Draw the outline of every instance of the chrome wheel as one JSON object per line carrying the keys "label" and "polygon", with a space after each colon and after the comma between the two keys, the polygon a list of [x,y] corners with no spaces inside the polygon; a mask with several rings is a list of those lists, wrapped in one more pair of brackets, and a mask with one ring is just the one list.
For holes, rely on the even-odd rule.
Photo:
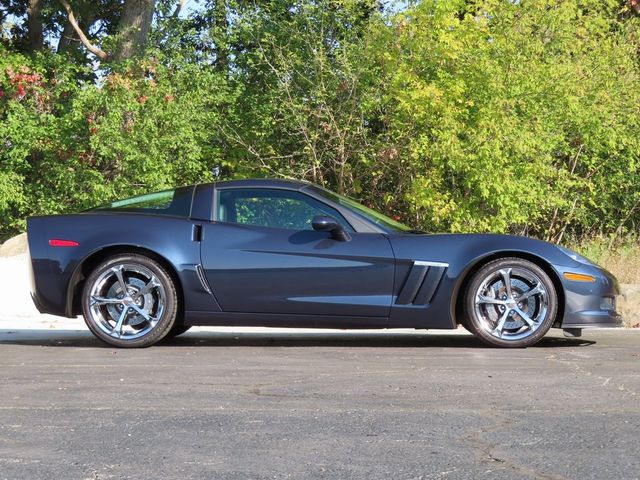
{"label": "chrome wheel", "polygon": [[518,258],[505,258],[490,262],[473,275],[467,287],[465,297],[465,316],[464,325],[484,342],[493,345],[507,347],[524,347],[532,345],[545,335],[555,320],[557,308],[557,295],[552,281],[544,270],[530,261]]}
{"label": "chrome wheel", "polygon": [[167,294],[164,286],[151,269],[139,264],[131,263],[123,263],[110,266],[99,274],[91,284],[88,301],[90,321],[102,332],[112,338],[120,340],[133,340],[149,334],[157,325],[164,315],[167,298]]}
{"label": "chrome wheel", "polygon": [[475,310],[483,329],[497,338],[517,340],[527,337],[537,330],[541,324],[541,320],[545,318],[548,308],[547,292],[540,278],[530,271],[522,268],[503,268],[491,274],[482,282],[475,295]]}

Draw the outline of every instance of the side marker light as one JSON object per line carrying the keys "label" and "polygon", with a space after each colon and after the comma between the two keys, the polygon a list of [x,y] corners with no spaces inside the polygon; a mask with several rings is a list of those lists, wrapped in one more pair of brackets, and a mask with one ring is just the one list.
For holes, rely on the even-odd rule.
{"label": "side marker light", "polygon": [[49,241],[49,245],[53,247],[74,247],[79,246],[79,243],[75,241],[69,240],[54,239],[50,239]]}
{"label": "side marker light", "polygon": [[592,283],[596,281],[595,277],[589,275],[567,272],[566,271],[563,275],[565,279],[573,281],[582,282],[590,282]]}

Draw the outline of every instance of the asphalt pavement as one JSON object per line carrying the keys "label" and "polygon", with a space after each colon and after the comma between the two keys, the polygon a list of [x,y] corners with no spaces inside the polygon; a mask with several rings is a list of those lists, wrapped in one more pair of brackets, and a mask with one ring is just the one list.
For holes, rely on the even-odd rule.
{"label": "asphalt pavement", "polygon": [[84,330],[0,329],[0,479],[509,479],[640,479],[640,330],[591,331],[579,339],[567,339],[557,330],[532,349],[512,350],[487,349],[465,333],[355,332],[235,332],[198,329],[172,341],[142,350],[120,350],[105,346]]}

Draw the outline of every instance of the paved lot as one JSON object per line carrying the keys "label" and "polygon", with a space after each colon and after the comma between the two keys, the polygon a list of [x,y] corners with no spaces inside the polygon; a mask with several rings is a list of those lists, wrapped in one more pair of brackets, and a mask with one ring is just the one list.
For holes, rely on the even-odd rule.
{"label": "paved lot", "polygon": [[588,333],[581,339],[563,339],[557,331],[535,348],[512,351],[483,348],[467,334],[282,332],[264,333],[198,331],[146,350],[117,350],[104,346],[83,330],[0,330],[0,479],[64,479],[152,478],[271,479],[300,478],[363,479],[522,479],[636,479],[640,477],[640,331],[606,331]]}

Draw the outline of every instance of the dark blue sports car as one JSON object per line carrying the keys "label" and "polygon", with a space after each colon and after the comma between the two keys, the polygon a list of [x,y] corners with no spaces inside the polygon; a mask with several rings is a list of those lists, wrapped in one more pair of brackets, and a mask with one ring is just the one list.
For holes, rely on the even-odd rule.
{"label": "dark blue sports car", "polygon": [[117,347],[142,347],[182,333],[194,325],[217,325],[286,327],[455,329],[460,323],[487,344],[504,347],[525,347],[535,344],[553,326],[577,337],[583,328],[619,326],[620,318],[616,311],[617,282],[613,276],[584,257],[556,245],[525,237],[484,234],[425,234],[413,230],[340,195],[308,183],[278,180],[244,180],[193,185],[123,200],[77,214],[28,218],[28,238],[33,274],[32,297],[40,312],[69,317],[82,313],[89,328],[99,338]]}

